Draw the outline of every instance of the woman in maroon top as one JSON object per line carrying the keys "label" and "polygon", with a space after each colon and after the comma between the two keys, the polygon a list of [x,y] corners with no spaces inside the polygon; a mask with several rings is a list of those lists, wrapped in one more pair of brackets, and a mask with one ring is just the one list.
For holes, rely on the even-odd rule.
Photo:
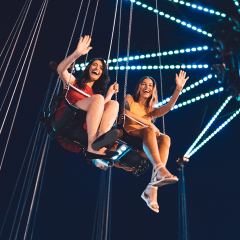
{"label": "woman in maroon top", "polygon": [[[92,48],[90,46],[91,38],[87,36],[81,38],[75,51],[58,65],[57,71],[63,82],[63,88],[65,89],[70,80],[70,85],[74,86],[91,96],[87,97],[76,91],[70,86],[67,96],[68,101],[75,106],[87,112],[86,117],[86,121],[88,137],[88,146],[86,154],[86,159],[96,159],[94,158],[106,159],[110,158],[117,153],[113,151],[105,150],[104,146],[110,141],[115,141],[117,137],[116,131],[109,131],[112,127],[117,117],[119,106],[118,102],[111,100],[113,94],[118,92],[118,84],[115,83],[109,87],[105,98],[103,97],[109,80],[107,73],[107,67],[105,61],[102,59],[95,59],[91,60],[81,76],[80,80],[76,80],[74,76],[68,72],[68,69],[75,60],[81,56],[87,54]],[[57,115],[61,115],[61,108],[65,107],[63,102],[58,111]]]}

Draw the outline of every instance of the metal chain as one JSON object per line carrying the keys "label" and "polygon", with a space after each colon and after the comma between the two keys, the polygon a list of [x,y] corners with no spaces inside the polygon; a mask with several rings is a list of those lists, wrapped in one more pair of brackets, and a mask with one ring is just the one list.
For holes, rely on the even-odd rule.
{"label": "metal chain", "polygon": [[[117,54],[117,63],[116,67],[117,65],[116,76],[116,82],[115,80],[116,84],[118,80],[118,65],[119,67],[118,61],[119,57],[120,41],[120,34],[121,24],[121,20],[122,4],[122,0],[120,2],[119,18],[119,22],[118,35],[118,39]],[[117,93],[115,93],[115,99],[117,102]]]}
{"label": "metal chain", "polygon": [[[158,17],[158,11],[156,11],[157,21],[157,25],[158,41],[158,48],[159,56],[160,76],[160,80],[161,96],[161,101],[163,101],[163,91],[162,76],[162,72],[161,68],[162,70],[161,55],[160,40],[159,22]],[[165,134],[165,123],[164,116],[162,116],[163,128],[163,134]],[[157,0],[156,1],[156,10],[158,10],[158,7]]]}
{"label": "metal chain", "polygon": [[133,6],[133,2],[131,2],[130,11],[129,28],[128,37],[127,54],[126,68],[125,75],[124,93],[124,103],[123,120],[123,126],[124,128],[125,120],[125,108],[126,98],[127,86],[128,70],[129,57],[130,47],[130,42],[131,32],[132,18]]}
{"label": "metal chain", "polygon": [[107,61],[107,68],[108,68],[110,56],[112,44],[114,31],[115,27],[116,18],[118,5],[118,0],[116,0],[115,12],[113,26],[111,39],[110,44],[108,56]]}
{"label": "metal chain", "polygon": [[[97,13],[99,0],[97,0],[97,2],[96,6],[93,20],[92,27],[90,35],[90,38],[92,38],[93,29],[95,24],[96,15]],[[86,55],[85,62],[85,67],[86,65],[87,60],[88,56],[88,52]]]}

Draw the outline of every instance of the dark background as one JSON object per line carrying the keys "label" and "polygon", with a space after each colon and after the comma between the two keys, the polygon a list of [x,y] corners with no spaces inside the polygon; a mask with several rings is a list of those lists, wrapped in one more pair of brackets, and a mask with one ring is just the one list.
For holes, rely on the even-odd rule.
{"label": "dark background", "polygon": [[[226,239],[238,239],[239,231],[239,202],[240,198],[239,189],[239,134],[239,115],[195,154],[191,158],[185,169],[188,215],[189,220],[190,238],[195,240]],[[86,165],[81,155],[69,152],[61,147],[56,141],[51,141],[33,238],[37,240],[68,239],[91,239],[99,180],[100,170]],[[0,222],[2,226],[17,178],[51,75],[48,63],[53,60],[60,62],[64,58],[75,21],[80,1],[62,1],[50,0],[44,20],[36,48],[9,144],[0,174]],[[158,192],[159,214],[152,212],[140,197],[150,179],[151,171],[137,178],[122,170],[113,168],[112,214],[111,225],[112,239],[155,239],[172,240],[178,238],[178,188],[177,184],[160,188]],[[230,93],[224,90],[223,92],[168,113],[165,118],[166,134],[171,137],[172,143],[167,167],[173,174],[177,174],[176,159],[183,155],[226,98]],[[212,39],[159,15],[161,51],[177,50],[207,45],[209,50],[162,57],[162,65],[193,64],[209,64],[209,69],[189,69],[186,74],[190,77],[187,86],[212,73],[211,65],[218,62],[211,51]],[[159,10],[213,33],[216,27],[228,21],[229,16],[237,15],[237,9],[232,0],[223,0],[213,1],[209,0],[189,1],[225,13],[228,17],[222,18],[166,0],[158,0]],[[158,52],[156,18],[154,13],[134,4],[130,52],[131,56]],[[93,34],[89,59],[96,57],[107,58],[111,35],[115,5],[115,1],[100,1]],[[17,64],[31,27],[36,17],[42,1],[33,1],[10,65],[0,91],[0,101],[2,101]],[[4,45],[23,5],[23,0],[9,0],[1,3],[0,12],[0,51]],[[129,13],[130,1],[123,0],[120,57],[126,57]],[[150,75],[160,83],[159,70],[129,70],[127,93],[132,94],[136,84],[142,76]],[[218,81],[214,78],[181,96],[178,103],[219,87]],[[164,99],[174,92],[176,70],[162,70],[163,80]],[[0,239],[9,239],[10,234],[21,188],[20,186],[14,199]],[[14,99],[7,120],[0,138],[0,149],[3,154],[19,93],[17,89],[18,94]],[[74,51],[80,34],[87,2],[86,0],[83,5],[75,35],[69,53]],[[91,27],[96,1],[92,1],[83,34],[90,34]],[[141,60],[130,61],[128,65],[158,65],[158,57]],[[122,102],[125,71],[120,71],[118,80],[120,87],[117,101]],[[239,103],[233,98],[220,116],[225,115],[239,108]],[[117,24],[110,58],[116,57],[117,51]],[[209,135],[228,118],[224,117],[216,120],[208,132]],[[26,215],[21,221],[19,239],[26,226],[26,218],[30,205],[30,200],[26,210]],[[155,0],[142,0],[150,6],[155,7]],[[115,82],[115,71],[109,71],[111,82]],[[158,119],[156,124],[162,131],[162,120]],[[6,110],[6,105],[1,114],[1,122]],[[77,61],[84,62],[84,56]],[[205,109],[207,114],[203,120]],[[52,81],[56,82],[57,76]]]}

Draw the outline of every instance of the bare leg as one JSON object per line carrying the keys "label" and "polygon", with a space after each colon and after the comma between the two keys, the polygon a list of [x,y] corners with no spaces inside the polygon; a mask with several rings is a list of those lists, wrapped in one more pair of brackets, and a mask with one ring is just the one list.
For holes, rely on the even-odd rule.
{"label": "bare leg", "polygon": [[119,103],[115,101],[111,100],[106,104],[106,106],[104,110],[98,134],[98,137],[105,133],[111,129],[117,117],[118,112],[119,108]]}
{"label": "bare leg", "polygon": [[81,100],[75,103],[75,106],[86,111],[87,112],[86,121],[87,125],[88,141],[88,147],[87,151],[90,152],[100,154],[102,153],[98,151],[94,151],[91,146],[93,141],[96,140],[97,136],[98,129],[102,118],[104,107],[104,99],[102,95],[96,94],[92,96],[92,97]]}
{"label": "bare leg", "polygon": [[161,134],[158,138],[157,136],[158,148],[160,156],[160,158],[162,162],[164,165],[165,167],[166,165],[168,160],[170,145],[171,145],[171,141],[169,136]]}
{"label": "bare leg", "polygon": [[[170,138],[166,135],[161,134],[157,139],[158,147],[160,158],[165,167],[168,159],[170,144]],[[149,198],[149,200],[150,204],[153,209],[158,210],[159,208],[158,204],[157,203],[157,194],[158,188],[156,187],[154,188],[150,185],[148,185],[145,190],[144,192],[145,196]],[[144,157],[144,154],[140,154],[143,155]]]}

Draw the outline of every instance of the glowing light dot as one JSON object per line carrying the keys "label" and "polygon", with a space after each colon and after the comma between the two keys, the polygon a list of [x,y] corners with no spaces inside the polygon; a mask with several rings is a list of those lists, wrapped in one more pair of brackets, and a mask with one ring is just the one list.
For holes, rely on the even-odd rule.
{"label": "glowing light dot", "polygon": [[142,6],[143,8],[147,8],[147,5],[146,4],[142,4]]}

